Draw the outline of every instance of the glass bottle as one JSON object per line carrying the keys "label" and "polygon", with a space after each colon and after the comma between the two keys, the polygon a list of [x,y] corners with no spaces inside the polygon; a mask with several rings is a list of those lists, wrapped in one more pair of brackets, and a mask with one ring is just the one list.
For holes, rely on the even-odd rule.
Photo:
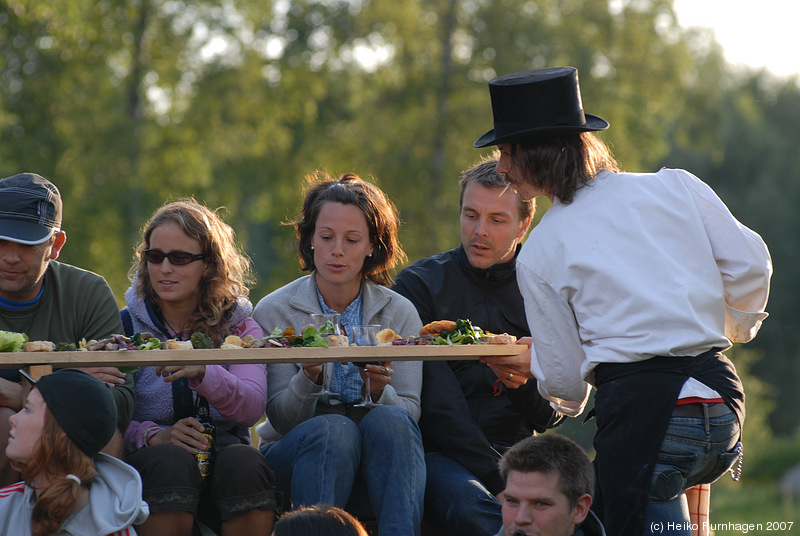
{"label": "glass bottle", "polygon": [[212,474],[216,450],[216,429],[211,418],[210,409],[208,401],[205,397],[198,394],[196,404],[196,418],[203,427],[202,433],[208,441],[208,445],[206,449],[198,451],[195,456],[201,476],[205,479]]}

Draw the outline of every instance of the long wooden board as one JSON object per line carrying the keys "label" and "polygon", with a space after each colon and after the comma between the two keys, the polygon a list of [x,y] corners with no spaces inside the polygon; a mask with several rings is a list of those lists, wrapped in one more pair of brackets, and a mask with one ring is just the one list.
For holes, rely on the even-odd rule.
{"label": "long wooden board", "polygon": [[101,351],[43,352],[20,352],[0,353],[0,368],[16,368],[35,365],[49,365],[54,367],[141,366],[171,364],[212,364],[317,362],[336,361],[340,362],[387,361],[463,360],[477,359],[483,356],[506,356],[523,354],[528,348],[524,345],[503,345],[482,344],[478,345],[421,345],[354,347],[306,348],[226,349],[200,350]]}

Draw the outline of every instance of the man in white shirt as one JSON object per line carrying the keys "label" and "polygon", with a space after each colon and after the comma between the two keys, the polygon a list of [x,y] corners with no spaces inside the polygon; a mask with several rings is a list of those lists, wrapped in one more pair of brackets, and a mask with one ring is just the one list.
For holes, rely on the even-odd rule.
{"label": "man in white shirt", "polygon": [[[576,69],[566,67],[536,70],[499,77],[489,83],[495,127],[475,142],[476,148],[497,145],[501,152],[497,169],[524,200],[547,195],[554,204],[531,233],[518,258],[517,272],[532,336],[531,372],[539,382],[540,392],[562,413],[577,417],[584,409],[591,386],[595,386],[597,490],[594,507],[610,534],[689,534],[688,510],[683,490],[716,479],[737,460],[745,396],[733,364],[721,353],[735,342],[747,342],[755,336],[764,318],[772,268],[768,249],[758,234],[739,223],[710,187],[686,171],[666,169],[650,174],[621,173],[607,146],[591,132],[608,129],[606,120],[583,112]],[[699,460],[692,463],[671,463],[675,457]],[[675,448],[684,443],[702,446]]]}

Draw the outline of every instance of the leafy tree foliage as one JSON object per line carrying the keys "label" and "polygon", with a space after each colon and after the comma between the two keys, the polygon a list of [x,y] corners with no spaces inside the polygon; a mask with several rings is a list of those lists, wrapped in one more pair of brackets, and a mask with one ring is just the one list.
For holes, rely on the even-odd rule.
{"label": "leafy tree foliage", "polygon": [[[207,0],[75,0],[68,2],[0,0],[0,172],[4,177],[24,170],[39,172],[60,185],[65,203],[65,225],[69,238],[62,259],[104,274],[121,300],[140,227],[161,203],[190,195],[214,208],[222,207],[258,271],[254,300],[298,275],[293,230],[281,224],[295,215],[301,203],[304,176],[318,168],[337,174],[351,170],[377,183],[395,200],[404,218],[401,239],[411,261],[459,244],[457,176],[488,151],[475,151],[471,143],[492,125],[487,82],[496,75],[551,65],[573,65],[579,69],[586,110],[608,119],[613,127],[605,134],[624,168],[649,171],[663,165],[689,168],[715,187],[741,220],[762,233],[770,244],[777,267],[770,318],[756,344],[766,355],[752,369],[780,392],[781,405],[798,402],[789,382],[797,380],[795,332],[788,309],[795,275],[780,269],[793,259],[797,163],[790,152],[797,144],[798,87],[796,81],[773,80],[768,73],[732,73],[712,39],[678,28],[670,0]],[[773,425],[787,433],[797,426],[790,415],[775,415]]]}

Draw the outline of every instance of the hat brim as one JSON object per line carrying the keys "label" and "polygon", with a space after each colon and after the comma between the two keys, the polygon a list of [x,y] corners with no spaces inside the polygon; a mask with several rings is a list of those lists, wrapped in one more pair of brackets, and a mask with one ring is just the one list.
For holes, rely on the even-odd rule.
{"label": "hat brim", "polygon": [[43,226],[35,223],[22,221],[17,219],[8,219],[0,218],[0,240],[4,240],[27,245],[36,245],[44,242],[51,238],[58,229]]}
{"label": "hat brim", "polygon": [[532,139],[555,135],[576,133],[592,131],[601,131],[609,128],[609,123],[600,117],[589,114],[585,114],[585,125],[579,125],[547,126],[520,130],[503,134],[504,135],[497,135],[494,129],[489,130],[473,143],[473,147],[479,148],[526,139]]}

